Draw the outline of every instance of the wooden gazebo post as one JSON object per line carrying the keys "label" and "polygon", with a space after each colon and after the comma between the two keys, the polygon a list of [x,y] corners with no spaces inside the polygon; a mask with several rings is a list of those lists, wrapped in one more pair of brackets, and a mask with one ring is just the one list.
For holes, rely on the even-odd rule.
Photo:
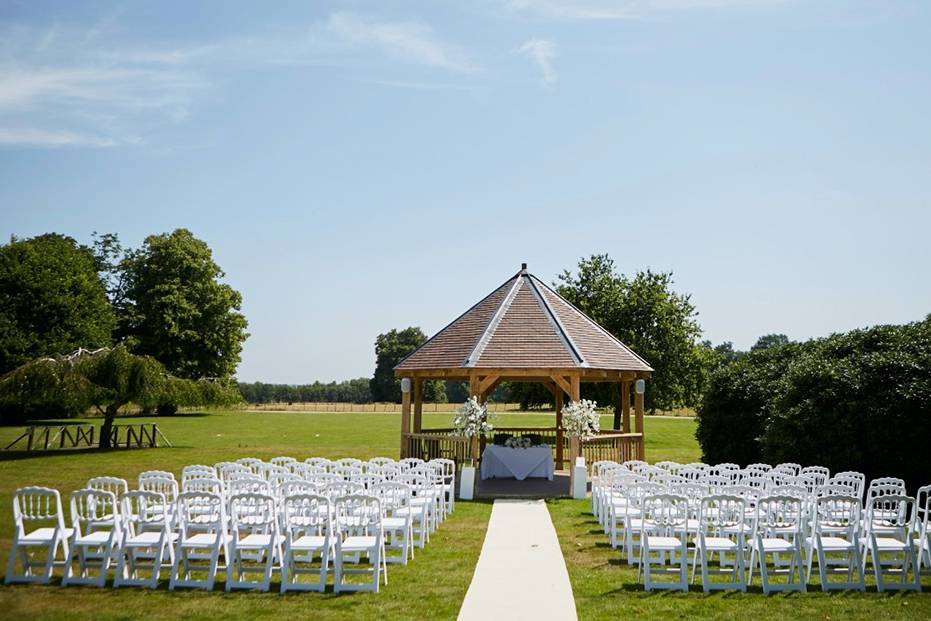
{"label": "wooden gazebo post", "polygon": [[401,439],[400,454],[402,458],[408,457],[408,440],[407,436],[410,432],[410,422],[411,400],[410,388],[411,380],[407,377],[401,377],[402,398],[401,419]]}

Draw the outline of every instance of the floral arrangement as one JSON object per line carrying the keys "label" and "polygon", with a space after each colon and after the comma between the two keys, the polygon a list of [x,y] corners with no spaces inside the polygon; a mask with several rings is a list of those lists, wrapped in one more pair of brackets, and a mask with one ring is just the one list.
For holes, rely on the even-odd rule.
{"label": "floral arrangement", "polygon": [[493,430],[493,427],[488,420],[487,406],[479,401],[475,395],[468,400],[461,407],[457,409],[453,421],[453,425],[459,435],[470,437],[484,434]]}
{"label": "floral arrangement", "polygon": [[571,437],[587,438],[596,435],[600,430],[600,417],[596,410],[597,406],[596,402],[590,400],[582,399],[578,401],[571,401],[562,408],[562,424],[566,434]]}
{"label": "floral arrangement", "polygon": [[522,448],[524,449],[532,447],[533,445],[531,438],[522,436],[520,437],[511,437],[507,439],[505,443],[505,447],[510,448]]}

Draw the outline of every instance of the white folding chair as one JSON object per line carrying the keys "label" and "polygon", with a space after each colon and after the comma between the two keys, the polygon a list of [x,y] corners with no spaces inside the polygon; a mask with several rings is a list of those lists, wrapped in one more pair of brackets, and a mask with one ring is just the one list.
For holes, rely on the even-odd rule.
{"label": "white folding chair", "polygon": [[[137,490],[126,493],[121,499],[122,537],[118,552],[118,563],[114,580],[114,587],[129,586],[141,586],[156,588],[160,578],[160,573],[167,552],[170,565],[174,562],[174,540],[178,537],[171,528],[164,494],[152,491]],[[140,570],[150,570],[150,577],[144,577]]]}
{"label": "white folding chair", "polygon": [[443,458],[436,458],[429,462],[438,466],[438,471],[442,479],[442,490],[444,497],[445,505],[444,514],[450,514],[454,511],[455,505],[456,475],[456,465],[454,460]]}
{"label": "white folding chair", "polygon": [[[688,501],[685,497],[668,494],[662,494],[643,498],[640,545],[640,562],[638,566],[638,582],[642,570],[644,588],[649,591],[655,589],[688,590],[688,569],[687,538],[679,534],[685,531],[689,513]],[[672,574],[678,578],[672,581],[657,581],[654,575]],[[665,564],[667,553],[670,559],[670,565]]]}
{"label": "white folding chair", "polygon": [[916,516],[913,529],[917,549],[918,571],[922,571],[926,568],[931,568],[931,485],[926,485],[917,490],[915,510]]}
{"label": "white folding chair", "polygon": [[364,468],[364,462],[357,458],[346,457],[346,458],[337,459],[335,463],[337,467],[344,467],[357,468],[361,470]]}
{"label": "white folding chair", "polygon": [[432,486],[425,477],[414,474],[402,474],[395,481],[408,486],[412,494],[409,506],[395,511],[393,515],[399,517],[410,516],[414,535],[413,545],[423,549],[429,540],[431,530],[433,503],[431,496]]}
{"label": "white folding chair", "polygon": [[[413,524],[412,515],[409,509],[412,496],[410,487],[402,483],[394,482],[384,482],[373,487],[369,493],[379,499],[382,510],[382,523],[385,542],[385,563],[398,563],[406,565],[409,559],[413,557]],[[393,550],[399,554],[388,554]]]}
{"label": "white folding chair", "polygon": [[[168,519],[170,527],[174,528],[174,515],[175,505],[179,491],[179,487],[177,482],[173,476],[165,476],[171,474],[158,471],[152,471],[139,476],[139,490],[161,494],[164,499],[162,510],[164,510]],[[147,528],[149,525],[142,525]]]}
{"label": "white folding chair", "polygon": [[[801,499],[786,496],[769,496],[758,499],[752,538],[750,542],[751,554],[748,583],[752,583],[752,575],[758,558],[763,590],[765,594],[775,591],[791,590],[806,591],[806,586],[802,574],[801,545],[803,534],[804,517]],[[789,563],[786,571],[778,568],[769,569],[767,562],[767,555],[772,555],[777,558],[784,554],[789,555]],[[772,578],[781,574],[787,575],[787,583],[772,583]]]}
{"label": "white folding chair", "polygon": [[180,489],[184,490],[186,485],[189,481],[201,479],[218,479],[218,472],[213,466],[201,465],[186,465],[182,470]]}
{"label": "white folding chair", "polygon": [[[860,556],[860,544],[858,540],[860,524],[860,500],[852,496],[829,496],[819,497],[815,502],[811,536],[806,539],[807,565],[807,579],[810,584],[814,559],[817,554],[819,575],[822,591],[835,589],[852,589],[865,590],[864,574]],[[838,582],[829,580],[830,575],[839,572],[846,575],[846,580]]]}
{"label": "white folding chair", "polygon": [[224,487],[222,481],[216,478],[203,478],[195,478],[186,480],[182,484],[181,493],[193,492],[214,494],[222,497],[224,494]]}
{"label": "white folding chair", "polygon": [[[921,586],[915,548],[912,540],[913,522],[915,517],[914,506],[914,499],[907,496],[890,494],[874,496],[867,507],[866,533],[863,542],[866,548],[863,560],[864,573],[868,561],[871,561],[878,591],[883,593],[886,589],[909,590],[921,590]],[[888,581],[884,578],[888,575],[898,575],[899,581]],[[910,568],[913,576],[912,580],[907,580]]]}
{"label": "white folding chair", "polygon": [[[387,585],[387,568],[384,560],[382,518],[382,512],[378,498],[359,494],[337,498],[335,504],[335,529],[334,592],[368,590],[378,592],[381,575]],[[371,580],[364,583],[351,582],[346,579],[349,575],[371,575]],[[351,555],[357,562],[351,564],[345,555]],[[367,566],[362,566],[362,558],[367,559]]]}
{"label": "white folding chair", "polygon": [[[65,563],[62,585],[82,584],[104,587],[120,536],[116,496],[112,492],[89,489],[82,489],[71,493],[70,504],[73,533],[69,545],[70,553]],[[77,575],[74,574],[73,563],[78,563]]]}
{"label": "white folding chair", "polygon": [[[6,584],[28,582],[47,584],[50,580],[59,548],[61,546],[65,560],[70,558],[69,542],[72,532],[71,528],[65,528],[64,517],[59,492],[54,489],[37,486],[18,488],[13,495],[14,530],[5,579]],[[44,557],[32,558],[31,550],[44,551]],[[20,559],[21,573],[16,571],[16,560]],[[41,573],[34,573],[35,568],[41,568]]]}
{"label": "white folding chair", "polygon": [[[703,497],[700,502],[698,535],[695,540],[692,580],[694,583],[696,567],[701,566],[703,591],[708,592],[713,590],[736,589],[745,592],[747,587],[745,560],[746,537],[748,532],[746,524],[746,500],[736,496],[716,495]],[[729,581],[712,582],[710,578],[712,573],[731,576]],[[712,557],[716,552],[719,557],[719,568],[713,571],[709,566]],[[729,563],[724,562],[727,554],[733,555],[733,560]]]}
{"label": "white folding chair", "polygon": [[[226,581],[226,590],[241,589],[258,589],[262,591],[269,591],[271,576],[277,559],[281,558],[279,543],[279,534],[275,500],[271,495],[255,493],[244,493],[232,496],[230,500],[230,525],[231,537],[227,562]],[[258,573],[262,577],[257,580],[248,580],[246,576]]]}
{"label": "white folding chair", "polygon": [[[174,557],[170,573],[169,590],[180,588],[203,588],[210,592],[214,589],[221,551],[228,558],[227,522],[224,501],[221,495],[203,491],[187,491],[179,494],[177,514],[180,532],[175,545]],[[195,578],[194,572],[206,572],[206,576],[203,580]]]}
{"label": "white folding chair", "polygon": [[247,457],[237,459],[235,463],[237,463],[246,467],[255,475],[262,476],[263,469],[266,464],[263,460],[257,458]]}
{"label": "white folding chair", "polygon": [[292,463],[298,463],[298,460],[292,457],[284,456],[280,456],[269,459],[269,463],[281,467],[289,468]]}
{"label": "white folding chair", "polygon": [[141,472],[138,476],[137,482],[140,489],[142,489],[144,479],[154,478],[156,479],[165,478],[175,480],[175,477],[173,473],[169,471],[159,470],[150,470]]}
{"label": "white folding chair", "polygon": [[[330,502],[326,497],[315,494],[298,493],[285,497],[282,503],[281,517],[283,526],[284,546],[283,559],[281,565],[281,592],[292,590],[313,590],[323,592],[325,588],[334,545]],[[316,576],[317,580],[308,582],[299,580],[302,575]],[[320,558],[318,567],[312,566],[316,558]]]}

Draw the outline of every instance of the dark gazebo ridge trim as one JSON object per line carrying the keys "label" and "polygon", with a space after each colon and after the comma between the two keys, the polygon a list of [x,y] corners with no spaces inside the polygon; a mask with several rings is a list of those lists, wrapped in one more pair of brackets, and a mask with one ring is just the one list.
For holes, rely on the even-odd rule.
{"label": "dark gazebo ridge trim", "polygon": [[503,287],[519,276],[521,272],[519,272],[502,283],[485,296],[447,324],[439,331],[405,357],[393,368],[397,371],[405,362],[440,336],[448,329],[457,322],[494,295]]}
{"label": "dark gazebo ridge trim", "polygon": [[530,277],[537,281],[550,292],[577,312],[602,333],[614,341],[646,366],[650,371],[654,370],[649,363],[638,354],[625,344],[613,334],[592,319],[584,312],[563,296],[554,289],[536,277],[532,275]]}

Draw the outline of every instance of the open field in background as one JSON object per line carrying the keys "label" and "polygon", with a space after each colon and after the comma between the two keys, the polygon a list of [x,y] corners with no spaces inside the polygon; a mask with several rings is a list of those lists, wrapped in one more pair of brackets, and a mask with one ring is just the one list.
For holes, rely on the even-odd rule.
{"label": "open field in background", "polygon": [[566,562],[580,620],[588,621],[614,621],[625,618],[680,619],[840,619],[844,620],[931,619],[931,575],[923,579],[924,592],[901,594],[875,592],[875,582],[868,572],[866,593],[848,592],[822,593],[819,587],[810,585],[807,593],[779,593],[768,596],[762,594],[758,572],[747,594],[722,592],[706,595],[701,591],[700,577],[689,593],[645,592],[637,582],[637,569],[622,561],[620,551],[612,549],[600,525],[590,512],[590,500],[552,499],[547,502]]}
{"label": "open field in background", "polygon": [[[157,590],[74,587],[0,587],[0,607],[10,619],[167,619],[181,616],[192,619],[259,619],[306,615],[322,619],[454,619],[470,582],[483,540],[491,506],[488,502],[458,502],[456,511],[424,550],[419,550],[412,565],[389,567],[389,585],[378,594],[291,594],[168,592],[164,585]],[[154,468],[178,471],[188,463],[211,463],[251,455],[268,458],[278,455],[306,456],[398,456],[399,414],[373,414],[222,411],[169,417],[129,417],[124,422],[156,422],[175,446],[162,449],[67,452],[11,458],[0,452],[0,560],[6,561],[12,530],[11,491],[25,484],[45,484],[60,489],[64,497],[94,475],[113,474],[133,481],[140,471]],[[548,504],[567,563],[581,620],[625,617],[810,618],[860,619],[931,618],[931,593],[901,595],[808,593],[765,597],[758,593],[713,595],[644,593],[636,583],[635,571],[621,563],[589,511],[589,501],[551,500]],[[647,456],[650,461],[669,459],[686,462],[700,458],[692,419],[646,418]],[[553,414],[506,413],[495,416],[495,425],[552,426]],[[424,413],[425,426],[449,426],[450,414]],[[0,428],[0,442],[10,442],[21,428]]]}

